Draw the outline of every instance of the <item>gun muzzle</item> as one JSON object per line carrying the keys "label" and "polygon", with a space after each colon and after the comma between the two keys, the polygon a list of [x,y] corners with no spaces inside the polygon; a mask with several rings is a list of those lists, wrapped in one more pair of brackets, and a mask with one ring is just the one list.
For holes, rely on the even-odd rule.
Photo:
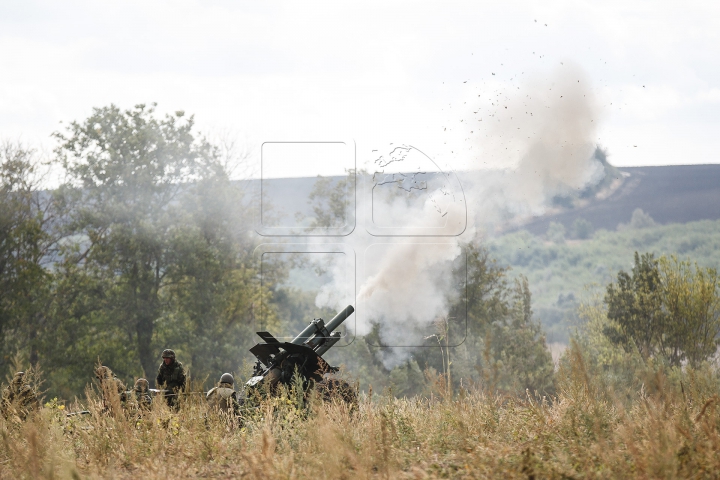
{"label": "gun muzzle", "polygon": [[290,343],[298,345],[307,344],[313,349],[330,338],[332,332],[344,322],[355,310],[350,304],[329,321],[326,325],[322,319],[313,320],[300,334],[293,339]]}
{"label": "gun muzzle", "polygon": [[345,309],[340,312],[332,319],[328,323],[325,328],[331,333],[345,321],[354,311],[353,305],[348,305]]}

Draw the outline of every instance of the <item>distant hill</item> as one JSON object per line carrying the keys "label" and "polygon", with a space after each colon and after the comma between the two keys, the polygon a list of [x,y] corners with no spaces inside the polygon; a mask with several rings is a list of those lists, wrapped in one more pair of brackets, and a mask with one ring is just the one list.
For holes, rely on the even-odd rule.
{"label": "distant hill", "polygon": [[720,165],[685,165],[679,166],[634,167],[617,169],[624,177],[622,185],[604,200],[592,200],[585,206],[535,218],[520,227],[534,234],[542,234],[546,232],[551,221],[561,223],[569,230],[575,220],[582,218],[590,222],[595,229],[615,230],[619,223],[628,223],[634,209],[640,208],[660,224],[684,223],[702,220],[720,220]]}
{"label": "distant hill", "polygon": [[[582,218],[590,222],[594,229],[615,230],[620,223],[628,223],[634,210],[640,208],[659,224],[684,223],[705,220],[720,220],[720,164],[714,165],[698,165],[608,168],[607,184],[614,180],[621,180],[620,185],[606,197],[599,199],[594,195],[603,191],[583,192],[581,206],[572,207],[572,202],[561,203],[551,213],[531,219],[521,225],[507,229],[506,233],[517,230],[526,230],[537,235],[545,234],[551,222],[562,223],[569,232],[575,220]],[[306,217],[313,216],[309,196],[318,177],[264,180],[263,198],[270,204],[276,221],[294,223],[297,216]],[[344,177],[331,177],[334,183]]]}

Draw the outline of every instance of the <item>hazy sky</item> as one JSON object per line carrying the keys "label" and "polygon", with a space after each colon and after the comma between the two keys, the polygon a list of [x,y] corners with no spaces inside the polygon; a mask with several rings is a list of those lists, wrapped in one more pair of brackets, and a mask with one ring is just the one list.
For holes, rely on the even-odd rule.
{"label": "hazy sky", "polygon": [[[598,142],[609,151],[611,163],[622,166],[707,163],[720,163],[720,2],[548,2],[367,2],[287,3],[220,1],[124,2],[70,1],[56,2],[0,0],[0,136],[52,148],[50,133],[62,127],[59,122],[86,118],[94,107],[115,103],[124,108],[157,101],[160,112],[184,110],[195,115],[199,129],[212,135],[225,131],[258,150],[263,141],[354,139],[360,164],[367,162],[371,149],[390,143],[412,144],[434,158],[443,168],[468,168],[476,165],[482,139],[469,136],[478,96],[500,89],[508,90],[528,77],[543,78],[571,63],[583,70],[600,105]],[[302,175],[302,166],[288,166],[287,175]]]}

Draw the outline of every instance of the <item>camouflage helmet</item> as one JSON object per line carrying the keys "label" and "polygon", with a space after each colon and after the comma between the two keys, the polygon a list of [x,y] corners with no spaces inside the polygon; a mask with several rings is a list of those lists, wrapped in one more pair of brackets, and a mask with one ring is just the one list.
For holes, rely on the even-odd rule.
{"label": "camouflage helmet", "polygon": [[100,366],[95,370],[95,374],[97,378],[101,380],[111,378],[112,374],[112,372],[109,367],[105,366]]}
{"label": "camouflage helmet", "polygon": [[168,358],[175,359],[175,354],[174,350],[170,349],[164,349],[162,353],[162,358]]}
{"label": "camouflage helmet", "polygon": [[22,383],[23,380],[25,375],[25,372],[21,371],[15,373],[13,378],[12,383],[17,384],[18,384]]}
{"label": "camouflage helmet", "polygon": [[140,379],[137,379],[134,386],[134,390],[137,392],[147,392],[149,388],[149,383],[147,379],[143,378],[138,378]]}
{"label": "camouflage helmet", "polygon": [[234,384],[234,377],[229,373],[224,373],[221,377],[220,379],[220,383],[226,383],[232,385]]}

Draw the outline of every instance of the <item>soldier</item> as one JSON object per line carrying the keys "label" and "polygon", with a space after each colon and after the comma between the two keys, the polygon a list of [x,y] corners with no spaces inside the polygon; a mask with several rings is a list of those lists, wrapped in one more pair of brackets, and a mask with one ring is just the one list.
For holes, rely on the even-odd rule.
{"label": "soldier", "polygon": [[149,410],[152,406],[152,399],[149,393],[149,382],[143,378],[139,378],[135,383],[133,390],[134,397],[136,401],[137,405],[140,410]]}
{"label": "soldier", "polygon": [[25,420],[31,412],[39,410],[40,403],[34,390],[26,381],[24,372],[16,372],[10,384],[2,391],[2,403],[1,407],[3,416],[7,419],[14,418],[21,420]]}
{"label": "soldier", "polygon": [[221,377],[218,386],[214,387],[207,393],[206,398],[211,409],[227,414],[238,414],[240,406],[237,397],[237,393],[234,389],[234,377],[229,373],[224,373]]}
{"label": "soldier", "polygon": [[170,349],[165,349],[162,353],[163,362],[159,368],[156,380],[157,388],[164,388],[169,391],[166,395],[167,402],[169,406],[177,406],[177,394],[184,391],[186,382],[186,374],[182,363],[176,360],[174,351]]}
{"label": "soldier", "polygon": [[116,376],[114,374],[110,368],[106,366],[98,366],[95,371],[95,375],[99,382],[102,394],[103,402],[103,410],[107,411],[111,409],[114,402],[118,401],[120,404],[124,404],[127,398],[126,393],[126,388],[123,382]]}

